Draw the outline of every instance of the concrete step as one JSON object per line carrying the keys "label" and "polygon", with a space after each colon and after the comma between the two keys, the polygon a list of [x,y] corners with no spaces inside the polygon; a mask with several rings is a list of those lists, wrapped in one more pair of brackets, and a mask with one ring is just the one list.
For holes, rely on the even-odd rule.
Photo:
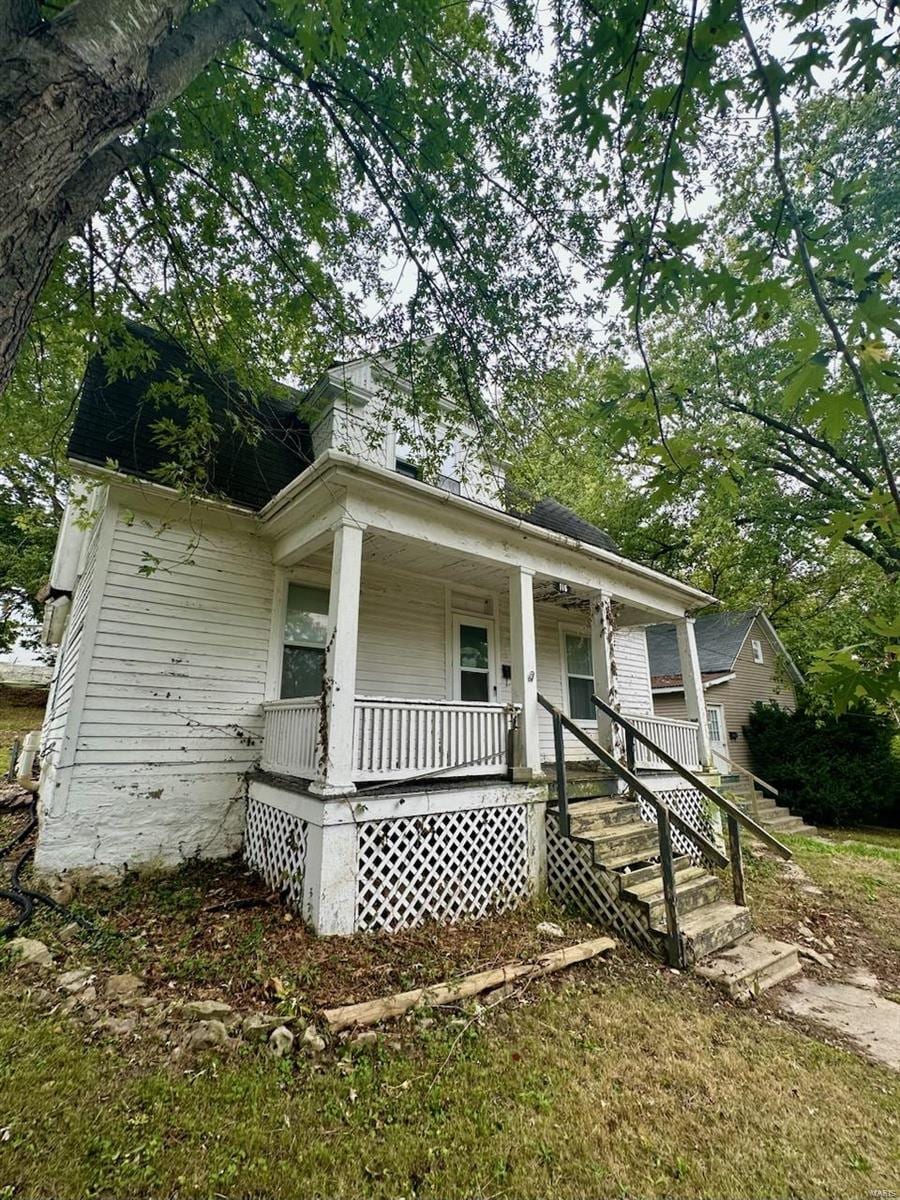
{"label": "concrete step", "polygon": [[686,915],[681,922],[681,931],[688,948],[689,960],[700,962],[719,950],[734,943],[751,930],[751,916],[749,908],[720,901],[702,907]]}
{"label": "concrete step", "polygon": [[752,998],[769,988],[800,973],[801,967],[796,946],[769,938],[761,934],[753,933],[741,938],[733,945],[712,956],[695,969],[698,975],[726,991],[733,999]]}
{"label": "concrete step", "polygon": [[590,835],[588,839],[593,844],[595,861],[608,868],[626,865],[633,862],[642,862],[657,855],[659,851],[658,833],[657,826],[638,820],[632,823],[605,827]]}

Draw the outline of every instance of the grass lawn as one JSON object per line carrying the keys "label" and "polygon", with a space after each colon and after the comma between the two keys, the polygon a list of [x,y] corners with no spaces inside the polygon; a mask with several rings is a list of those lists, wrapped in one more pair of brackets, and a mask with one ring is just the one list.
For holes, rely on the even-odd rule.
{"label": "grass lawn", "polygon": [[8,995],[0,999],[1,1195],[58,1198],[99,1196],[436,1197],[500,1196],[861,1197],[895,1186],[900,1139],[898,1077],[753,1013],[722,1003],[699,984],[649,965],[622,950],[615,963],[582,968],[565,979],[532,988],[527,1002],[500,1007],[473,1021],[441,1018],[430,1028],[411,1027],[399,1042],[337,1061],[273,1060],[257,1049],[175,1065],[160,1061],[141,1043],[84,1045],[74,1023],[26,1012]]}
{"label": "grass lawn", "polygon": [[[42,704],[28,703],[19,703],[13,689],[0,687],[0,775],[4,775],[8,769],[11,745],[16,738],[21,739],[28,731],[41,728],[45,709]],[[23,699],[33,699],[34,695],[33,689],[22,689]]]}
{"label": "grass lawn", "polygon": [[[896,1187],[900,1140],[900,1078],[776,1015],[767,1004],[740,1009],[697,981],[619,948],[614,955],[530,986],[489,1008],[464,1007],[416,1016],[386,1027],[375,1047],[353,1055],[340,1043],[321,1056],[276,1060],[252,1046],[187,1059],[173,1056],[173,1035],[141,1024],[142,1035],[117,1040],[94,1032],[23,991],[21,972],[0,974],[0,1197],[413,1197],[808,1197],[864,1197]],[[259,883],[231,864],[199,864],[170,875],[134,877],[121,889],[91,891],[78,902],[96,916],[98,932],[64,948],[57,939],[61,918],[44,915],[27,931],[52,945],[61,968],[90,962],[105,970],[137,969],[154,992],[224,997],[240,1009],[308,1013],[326,1002],[366,998],[525,954],[545,945],[534,928],[542,917],[562,920],[573,942],[590,929],[543,906],[472,925],[352,939],[313,939],[276,904],[236,909],[233,902],[263,895]],[[758,925],[777,930],[801,920],[824,936],[844,920],[856,923],[837,953],[846,964],[889,963],[900,885],[900,867],[891,848],[836,840],[825,845],[797,838],[792,846],[808,881],[783,878],[780,865],[765,857],[748,858],[748,876]]]}

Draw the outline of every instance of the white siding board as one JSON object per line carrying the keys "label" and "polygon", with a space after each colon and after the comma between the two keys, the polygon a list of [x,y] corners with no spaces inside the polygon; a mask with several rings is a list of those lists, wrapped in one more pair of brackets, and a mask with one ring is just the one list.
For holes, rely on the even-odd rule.
{"label": "white siding board", "polygon": [[[231,853],[240,843],[246,770],[258,760],[274,580],[269,544],[251,534],[216,528],[197,533],[196,525],[173,523],[156,537],[154,520],[138,518],[128,525],[120,518],[111,539],[109,568],[102,579],[95,645],[83,691],[84,704],[64,817],[42,835],[39,859],[44,870],[98,864],[119,865],[151,860],[174,861],[186,855]],[[143,575],[144,548],[164,561],[157,569]]]}

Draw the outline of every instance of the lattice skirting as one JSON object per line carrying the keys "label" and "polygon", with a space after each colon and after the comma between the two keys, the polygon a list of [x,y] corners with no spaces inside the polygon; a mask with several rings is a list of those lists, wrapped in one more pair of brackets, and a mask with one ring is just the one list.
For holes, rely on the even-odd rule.
{"label": "lattice skirting", "polygon": [[302,908],[303,891],[309,836],[307,821],[250,797],[247,809],[244,854],[246,862],[257,871],[271,888],[284,894],[289,904],[299,912]]}
{"label": "lattice skirting", "polygon": [[431,920],[443,922],[506,911],[517,905],[531,890],[529,863],[529,805],[514,805],[361,823],[358,827],[358,859],[356,923],[357,930],[400,930]]}
{"label": "lattice skirting", "polygon": [[617,875],[594,864],[591,846],[561,836],[555,816],[548,812],[546,820],[547,862],[547,885],[549,896],[566,909],[609,928],[637,946],[658,957],[663,953],[661,939],[651,933],[640,914],[619,896]]}
{"label": "lattice skirting", "polygon": [[[658,792],[658,796],[673,811],[677,813],[715,845],[721,845],[722,840],[721,827],[718,820],[711,818],[705,797],[698,790],[685,788]],[[676,853],[688,855],[695,865],[712,865],[694,841],[672,826],[672,842]],[[647,801],[640,799],[640,811],[642,819],[655,825],[655,811]]]}

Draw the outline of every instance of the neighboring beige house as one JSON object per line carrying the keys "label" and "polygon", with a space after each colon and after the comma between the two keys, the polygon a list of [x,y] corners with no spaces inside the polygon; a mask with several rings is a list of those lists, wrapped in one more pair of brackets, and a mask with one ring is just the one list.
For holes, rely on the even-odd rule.
{"label": "neighboring beige house", "polygon": [[[713,613],[696,618],[694,626],[701,673],[707,700],[707,712],[711,742],[716,753],[748,769],[752,768],[744,727],[755,703],[775,701],[787,710],[796,707],[796,687],[804,681],[768,618],[758,609],[744,612]],[[659,717],[682,718],[687,714],[674,625],[664,624],[646,629],[654,712]]]}

